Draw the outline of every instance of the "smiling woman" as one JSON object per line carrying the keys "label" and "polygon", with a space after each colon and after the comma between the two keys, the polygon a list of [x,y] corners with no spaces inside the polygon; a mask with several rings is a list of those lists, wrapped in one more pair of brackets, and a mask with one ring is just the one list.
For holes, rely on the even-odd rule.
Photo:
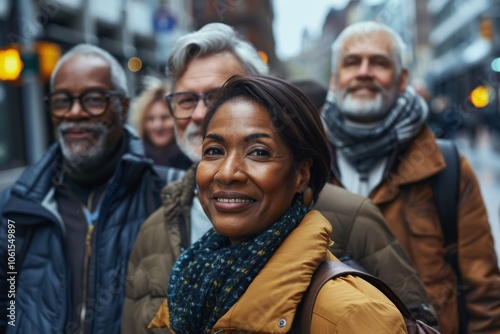
{"label": "smiling woman", "polygon": [[[323,260],[338,260],[327,250],[330,243],[331,225],[319,212],[309,209],[328,179],[330,157],[322,124],[315,107],[295,86],[280,79],[263,76],[234,76],[225,83],[208,113],[203,128],[202,159],[198,166],[196,178],[199,189],[199,198],[204,210],[214,227],[180,256],[172,270],[166,300],[150,327],[168,327],[176,333],[248,332],[255,333],[285,333],[291,330],[297,307],[316,269]],[[392,303],[376,289],[360,278],[350,276],[328,282],[321,290],[315,304],[311,327],[311,333],[406,333],[402,317]]]}
{"label": "smiling woman", "polygon": [[174,131],[174,117],[170,112],[165,98],[170,91],[170,86],[166,83],[152,77],[146,77],[145,82],[146,87],[134,101],[132,108],[132,120],[140,137],[143,141],[147,158],[153,159],[154,163],[158,165],[175,167],[182,169],[187,169],[192,163],[181,151],[176,142]]}

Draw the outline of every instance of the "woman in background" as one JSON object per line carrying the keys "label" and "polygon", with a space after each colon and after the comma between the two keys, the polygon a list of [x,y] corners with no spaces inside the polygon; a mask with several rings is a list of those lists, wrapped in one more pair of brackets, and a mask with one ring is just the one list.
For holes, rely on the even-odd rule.
{"label": "woman in background", "polygon": [[156,165],[168,166],[182,169],[186,169],[193,164],[181,151],[175,142],[174,125],[174,120],[165,101],[165,97],[169,92],[169,85],[157,79],[149,78],[146,81],[146,87],[134,101],[132,109],[135,126],[139,135],[143,140],[145,148],[145,152],[146,156],[152,159]]}
{"label": "woman in background", "polygon": [[[225,83],[207,114],[203,128],[202,159],[198,166],[196,177],[199,199],[213,226],[201,239],[182,253],[172,269],[166,299],[149,328],[166,327],[177,334],[204,333],[288,333],[291,329],[297,308],[316,268],[325,260],[339,261],[329,252],[331,225],[318,211],[309,209],[328,179],[330,158],[324,131],[317,110],[298,88],[280,79],[262,76],[245,77],[234,76]],[[359,277],[347,276],[326,282],[317,296],[311,323],[311,333],[406,333],[406,327],[399,311],[381,292]]]}

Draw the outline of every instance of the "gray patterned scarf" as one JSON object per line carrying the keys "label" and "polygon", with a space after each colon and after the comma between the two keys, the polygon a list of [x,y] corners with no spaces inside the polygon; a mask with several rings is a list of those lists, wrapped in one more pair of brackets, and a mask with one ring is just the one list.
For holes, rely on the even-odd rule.
{"label": "gray patterned scarf", "polygon": [[362,176],[367,174],[371,168],[378,160],[403,147],[420,131],[426,120],[428,109],[424,100],[409,86],[398,98],[395,104],[381,123],[372,128],[366,129],[351,126],[345,122],[344,117],[336,104],[334,99],[331,95],[324,108],[324,119],[327,130],[327,135],[330,142],[345,155],[349,162],[353,165]]}

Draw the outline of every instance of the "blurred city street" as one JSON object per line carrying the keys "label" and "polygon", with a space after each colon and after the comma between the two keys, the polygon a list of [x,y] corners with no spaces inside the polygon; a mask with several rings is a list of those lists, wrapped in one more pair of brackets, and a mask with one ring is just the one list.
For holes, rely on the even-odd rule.
{"label": "blurred city street", "polygon": [[481,186],[482,194],[488,211],[489,219],[494,237],[497,255],[500,265],[500,152],[493,150],[492,145],[493,140],[487,131],[480,131],[475,145],[471,145],[471,139],[459,135],[456,140],[457,145],[461,153],[465,155],[470,161],[475,171]]}

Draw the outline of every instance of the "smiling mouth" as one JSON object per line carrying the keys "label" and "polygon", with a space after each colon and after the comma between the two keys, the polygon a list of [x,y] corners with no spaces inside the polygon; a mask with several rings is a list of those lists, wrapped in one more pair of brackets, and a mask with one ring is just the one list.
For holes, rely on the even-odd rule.
{"label": "smiling mouth", "polygon": [[216,201],[222,203],[252,203],[256,201],[251,199],[231,198],[215,198]]}
{"label": "smiling mouth", "polygon": [[373,92],[377,92],[380,90],[376,87],[370,86],[357,86],[359,87],[354,87],[349,90],[351,92],[366,91]]}

